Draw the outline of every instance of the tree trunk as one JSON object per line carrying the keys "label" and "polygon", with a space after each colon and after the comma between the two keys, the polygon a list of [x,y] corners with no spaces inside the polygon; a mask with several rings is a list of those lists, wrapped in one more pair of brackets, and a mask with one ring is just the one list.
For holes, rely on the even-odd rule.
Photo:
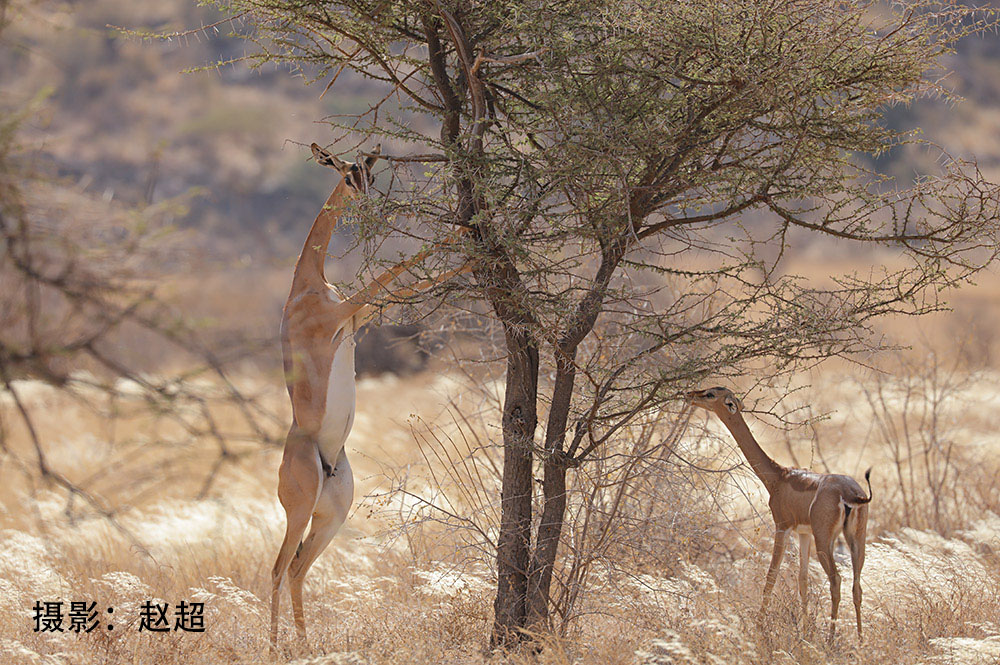
{"label": "tree trunk", "polygon": [[525,625],[532,507],[532,460],[533,438],[537,423],[536,403],[539,361],[538,350],[532,339],[518,327],[508,326],[506,332],[508,355],[505,398],[502,423],[504,452],[504,458],[501,503],[501,524],[497,547],[497,563],[498,581],[493,632],[490,643],[494,646],[502,646],[518,640]]}
{"label": "tree trunk", "polygon": [[629,241],[626,236],[606,248],[592,288],[580,301],[567,329],[555,348],[556,374],[546,431],[543,485],[543,509],[529,572],[527,611],[527,626],[537,629],[547,626],[551,581],[563,525],[567,501],[566,490],[566,473],[571,463],[564,453],[564,442],[575,383],[576,355],[578,345],[591,331],[600,313],[607,287],[616,267],[625,253]]}
{"label": "tree trunk", "polygon": [[544,628],[548,622],[549,597],[551,581],[563,524],[566,502],[566,480],[567,462],[562,452],[575,378],[575,355],[562,354],[557,360],[556,376],[546,432],[543,489],[544,504],[529,573],[527,608],[527,626],[537,629]]}

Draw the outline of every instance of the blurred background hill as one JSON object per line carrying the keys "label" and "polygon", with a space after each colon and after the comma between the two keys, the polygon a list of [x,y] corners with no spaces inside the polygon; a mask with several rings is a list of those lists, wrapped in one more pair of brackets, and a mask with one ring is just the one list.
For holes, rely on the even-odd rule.
{"label": "blurred background hill", "polygon": [[[304,234],[335,183],[334,173],[309,161],[309,142],[329,143],[330,132],[323,118],[365,108],[366,81],[345,76],[324,96],[325,81],[307,85],[303,77],[271,67],[256,71],[239,61],[247,44],[235,34],[247,29],[240,21],[225,22],[207,30],[196,30],[224,18],[217,10],[186,0],[12,0],[5,8],[7,27],[0,35],[0,114],[30,110],[18,129],[18,167],[50,181],[29,205],[39,220],[47,216],[112,217],[118,212],[162,209],[157,217],[164,229],[177,227],[173,250],[158,265],[146,264],[150,277],[169,275],[165,289],[187,316],[205,319],[217,339],[227,340],[239,329],[244,337],[276,339],[278,315]],[[359,366],[370,371],[409,370],[422,365],[422,355],[398,338],[413,334],[412,328],[389,326],[369,334],[359,350]],[[330,265],[327,274],[333,280],[352,280],[354,265]],[[349,242],[345,231],[335,235],[330,251],[335,254]],[[276,369],[276,345],[265,352],[268,369]],[[125,36],[117,27],[161,37]],[[397,345],[377,354],[371,348],[395,341]],[[63,205],[53,206],[53,189],[59,190]],[[138,351],[149,360],[148,348]]]}
{"label": "blurred background hill", "polygon": [[240,24],[226,24],[206,34],[170,39],[126,38],[108,25],[164,33],[198,27],[219,20],[218,12],[186,1],[98,0],[83,2],[16,2],[9,8],[11,25],[4,36],[0,64],[5,106],[24,104],[40,95],[48,96],[37,113],[22,129],[22,138],[37,149],[37,159],[67,186],[132,205],[145,205],[194,191],[198,193],[181,225],[209,233],[213,255],[250,259],[289,251],[281,241],[302,231],[287,228],[289,220],[310,219],[329,188],[331,175],[304,163],[307,154],[289,141],[323,140],[323,130],[313,122],[361,99],[361,89],[317,99],[322,88],[308,87],[281,71],[252,72],[240,63],[185,75],[183,71],[241,57],[245,44],[231,34]]}

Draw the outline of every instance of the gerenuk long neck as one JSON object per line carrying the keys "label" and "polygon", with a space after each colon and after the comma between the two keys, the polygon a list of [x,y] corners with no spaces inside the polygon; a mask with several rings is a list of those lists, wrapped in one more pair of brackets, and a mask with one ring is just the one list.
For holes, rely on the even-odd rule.
{"label": "gerenuk long neck", "polygon": [[741,413],[731,414],[720,414],[720,419],[733,436],[755,474],[758,476],[770,493],[781,478],[782,467],[765,453],[754,438]]}
{"label": "gerenuk long neck", "polygon": [[295,268],[293,280],[293,290],[309,287],[319,288],[326,285],[324,266],[327,250],[333,230],[341,216],[345,207],[350,203],[349,187],[343,178],[325,202],[323,209],[317,217],[306,239]]}

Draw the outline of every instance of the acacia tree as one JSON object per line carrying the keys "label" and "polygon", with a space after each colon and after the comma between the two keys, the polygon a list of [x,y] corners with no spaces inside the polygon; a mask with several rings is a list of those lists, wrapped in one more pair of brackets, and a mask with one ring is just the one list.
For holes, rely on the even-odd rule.
{"label": "acacia tree", "polygon": [[[998,191],[972,165],[946,159],[941,170],[902,190],[867,169],[864,155],[879,155],[912,137],[878,124],[887,109],[928,93],[948,94],[935,83],[939,60],[962,35],[991,26],[991,20],[947,3],[920,1],[894,7],[867,1],[787,0],[629,0],[611,5],[593,0],[457,2],[234,0],[215,3],[248,24],[256,63],[284,62],[333,89],[346,69],[373,81],[366,111],[330,123],[356,144],[388,137],[394,177],[390,198],[361,206],[358,234],[368,240],[404,233],[435,243],[460,226],[468,231],[454,260],[477,259],[464,295],[485,302],[505,336],[506,387],[501,415],[504,455],[493,642],[504,643],[545,624],[565,512],[567,472],[599,456],[603,445],[642,413],[706,376],[734,376],[758,368],[771,375],[833,356],[850,356],[880,345],[869,333],[875,318],[892,313],[920,314],[941,307],[940,292],[967,279],[997,255]],[[782,271],[783,250],[814,236],[877,248],[880,266],[835,276],[823,287]],[[534,475],[541,474],[541,493],[533,491]]]}

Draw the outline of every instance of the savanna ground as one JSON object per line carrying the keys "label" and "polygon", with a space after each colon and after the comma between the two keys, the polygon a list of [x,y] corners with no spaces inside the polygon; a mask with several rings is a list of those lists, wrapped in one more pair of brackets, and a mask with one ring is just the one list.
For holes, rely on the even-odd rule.
{"label": "savanna ground", "polygon": [[[830,594],[817,559],[810,562],[810,606],[805,626],[797,625],[796,548],[790,544],[769,616],[759,621],[757,611],[773,533],[764,493],[724,429],[700,415],[689,416],[680,406],[620,445],[623,452],[645,444],[654,452],[633,482],[650,489],[639,502],[645,518],[608,509],[600,497],[589,509],[598,539],[569,528],[568,546],[600,550],[586,572],[590,585],[557,637],[546,638],[542,652],[492,655],[486,650],[492,614],[491,552],[453,520],[434,520],[430,504],[489,529],[497,520],[496,425],[489,420],[499,383],[484,374],[461,375],[440,357],[421,374],[360,378],[357,417],[348,445],[357,480],[356,507],[345,527],[309,573],[306,590],[309,648],[294,649],[289,603],[284,596],[279,656],[269,655],[266,638],[270,568],[285,522],[275,494],[279,447],[254,445],[234,450],[206,490],[205,482],[219,461],[217,441],[189,437],[168,420],[142,409],[142,386],[120,383],[112,411],[104,393],[74,396],[34,379],[14,382],[20,400],[33,417],[53,469],[89,489],[116,524],[41,476],[33,464],[33,441],[9,391],[0,395],[4,450],[0,457],[0,660],[6,663],[188,663],[192,662],[431,663],[527,662],[554,663],[996,663],[1000,658],[1000,494],[996,421],[1000,384],[993,317],[1000,281],[991,276],[955,298],[955,311],[921,321],[890,321],[884,330],[913,349],[870,359],[883,369],[831,362],[779,389],[746,382],[748,421],[764,448],[783,463],[860,476],[871,465],[874,492],[863,581],[865,640],[860,646],[853,631],[850,562],[842,543],[837,555],[844,582],[838,638],[829,646],[824,637]],[[33,632],[34,602],[96,600],[101,625],[91,634]],[[205,602],[205,633],[139,633],[139,605],[146,602]],[[243,371],[238,385],[276,415],[269,434],[280,438],[289,407],[275,367],[269,372]],[[243,421],[221,409],[218,427],[238,431]],[[457,468],[473,469],[479,487],[462,487]],[[581,497],[597,479],[577,478]],[[114,607],[114,631],[107,631],[106,607]],[[798,390],[774,407],[777,391]],[[779,417],[805,425],[778,428]],[[612,455],[602,472],[616,474]]]}

